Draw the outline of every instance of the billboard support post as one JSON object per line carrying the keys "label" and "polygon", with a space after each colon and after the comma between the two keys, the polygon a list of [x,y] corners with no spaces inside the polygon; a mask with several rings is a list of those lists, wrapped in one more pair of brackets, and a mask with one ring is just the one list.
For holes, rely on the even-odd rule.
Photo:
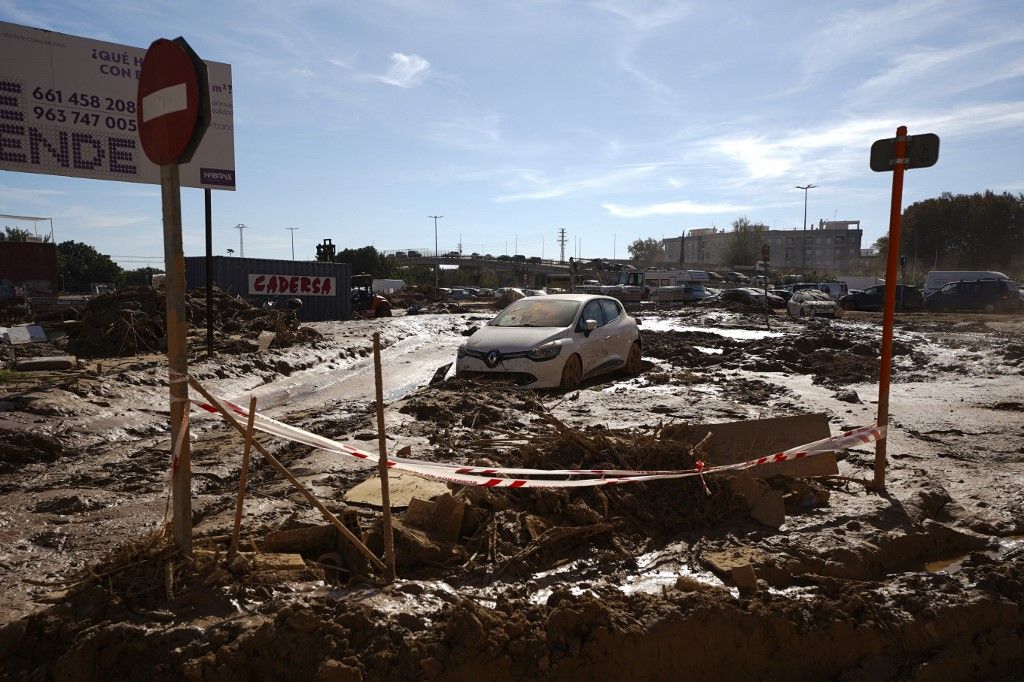
{"label": "billboard support post", "polygon": [[213,300],[212,296],[213,279],[212,275],[213,261],[212,230],[212,204],[211,191],[208,187],[204,190],[205,210],[205,227],[206,265],[205,269],[206,307],[206,335],[207,355],[211,357],[214,353],[213,334]]}

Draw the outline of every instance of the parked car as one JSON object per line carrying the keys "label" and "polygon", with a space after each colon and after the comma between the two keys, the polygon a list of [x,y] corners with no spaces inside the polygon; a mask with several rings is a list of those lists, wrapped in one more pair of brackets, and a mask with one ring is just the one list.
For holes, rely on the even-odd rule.
{"label": "parked car", "polygon": [[769,294],[777,296],[782,299],[787,303],[794,293],[792,291],[785,289],[770,289]]}
{"label": "parked car", "polygon": [[516,299],[524,298],[526,295],[522,289],[514,287],[502,287],[495,290],[495,295],[499,298],[507,294]]}
{"label": "parked car", "polygon": [[[764,290],[750,287],[740,287],[742,288],[727,289],[722,291],[718,298],[724,302],[738,302],[756,306],[763,306],[766,298]],[[767,296],[768,307],[775,309],[786,308],[786,302],[781,298],[770,293]]]}
{"label": "parked car", "polygon": [[469,256],[474,259],[478,259],[482,257],[480,253],[474,252]]}
{"label": "parked car", "polygon": [[685,283],[680,285],[657,287],[650,295],[650,300],[660,302],[690,302],[703,300],[712,296],[703,285],[695,283]]}
{"label": "parked car", "polygon": [[458,289],[452,289],[448,297],[453,300],[461,300],[470,299],[475,297],[469,290],[460,288]]}
{"label": "parked car", "polygon": [[923,289],[925,296],[929,295],[937,291],[946,284],[952,282],[982,280],[1006,280],[1010,279],[1004,274],[996,271],[946,271],[932,270],[926,276],[925,283]]}
{"label": "parked car", "polygon": [[412,250],[408,252],[408,257],[413,258],[419,258],[423,256],[420,252]]}
{"label": "parked car", "polygon": [[537,264],[542,263],[542,259],[539,257],[533,256],[535,257],[531,257],[527,258],[527,262],[534,264]]}
{"label": "parked car", "polygon": [[[855,290],[840,298],[839,305],[844,310],[873,311],[879,311],[884,309],[886,285],[882,284],[868,287],[862,291]],[[924,298],[921,290],[913,286],[896,284],[896,302],[897,310],[921,310],[924,305]]]}
{"label": "parked car", "polygon": [[724,275],[724,280],[728,282],[739,283],[746,283],[750,280],[745,274],[737,272],[729,272]]}
{"label": "parked car", "polygon": [[619,301],[609,297],[578,294],[562,294],[518,300],[509,305],[485,326],[478,330],[458,349],[456,367],[458,376],[470,377],[506,378],[523,387],[575,389],[586,378],[617,370],[637,375],[641,368],[641,343],[636,320],[627,314]]}
{"label": "parked car", "polygon": [[1021,306],[1021,297],[1019,291],[1019,285],[1008,280],[976,279],[977,280],[952,282],[944,285],[939,290],[925,296],[925,307],[930,311],[943,311],[978,310],[989,312],[1018,310]]}
{"label": "parked car", "polygon": [[443,257],[450,258],[461,258],[461,253],[458,251],[451,251],[446,253],[445,253]]}
{"label": "parked car", "polygon": [[488,288],[480,288],[477,292],[478,297],[495,297],[495,290]]}
{"label": "parked car", "polygon": [[795,292],[786,305],[789,313],[792,317],[829,317],[834,318],[838,316],[839,306],[826,292],[814,289],[807,289]]}
{"label": "parked car", "polygon": [[396,258],[407,258],[408,254],[404,251],[397,251],[392,255]]}
{"label": "parked car", "polygon": [[527,297],[543,296],[547,295],[546,291],[535,289],[525,289],[524,291]]}

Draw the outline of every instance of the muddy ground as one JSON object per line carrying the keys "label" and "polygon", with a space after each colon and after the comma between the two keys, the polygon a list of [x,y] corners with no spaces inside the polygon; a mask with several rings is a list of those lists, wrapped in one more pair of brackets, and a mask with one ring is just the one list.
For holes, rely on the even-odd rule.
{"label": "muddy ground", "polygon": [[[887,493],[877,494],[854,481],[872,475],[873,447],[854,448],[839,461],[840,478],[770,483],[786,500],[786,519],[779,529],[756,522],[727,480],[711,477],[576,491],[454,489],[433,507],[460,511],[427,524],[399,516],[397,584],[384,588],[291,487],[258,455],[254,457],[243,525],[243,548],[267,550],[270,533],[299,534],[304,566],[286,573],[260,568],[255,557],[227,564],[222,560],[240,468],[242,442],[219,421],[193,413],[193,517],[198,553],[190,560],[176,554],[163,533],[169,476],[165,372],[159,356],[135,356],[62,377],[17,377],[0,392],[0,571],[0,655],[7,678],[170,678],[466,679],[701,676],[813,679],[1015,678],[1024,664],[1024,323],[1020,317],[906,315],[897,326]],[[523,392],[450,380],[438,388],[423,387],[435,368],[452,360],[465,330],[488,319],[480,314],[428,315],[313,326],[323,335],[315,344],[208,358],[196,352],[193,375],[217,393],[243,403],[251,393],[269,415],[369,450],[375,449],[370,333],[382,333],[389,448],[421,459],[475,464],[562,468],[687,468],[706,455],[676,425],[824,412],[834,432],[874,421],[879,316],[858,313],[836,322],[791,320],[774,314],[768,334],[762,314],[689,308],[641,314],[647,368],[639,377],[604,377],[571,394]],[[373,465],[261,437],[293,473],[374,547],[380,547],[377,509],[345,503],[344,493],[374,473]],[[752,566],[758,583],[741,591],[725,565]]]}

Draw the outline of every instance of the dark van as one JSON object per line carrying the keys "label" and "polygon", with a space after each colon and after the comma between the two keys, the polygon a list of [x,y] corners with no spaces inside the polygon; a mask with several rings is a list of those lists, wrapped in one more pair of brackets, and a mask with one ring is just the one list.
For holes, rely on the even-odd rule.
{"label": "dark van", "polygon": [[954,311],[977,310],[989,312],[1018,310],[1022,304],[1018,289],[1018,285],[1007,280],[979,279],[951,282],[925,297],[925,307],[931,311]]}

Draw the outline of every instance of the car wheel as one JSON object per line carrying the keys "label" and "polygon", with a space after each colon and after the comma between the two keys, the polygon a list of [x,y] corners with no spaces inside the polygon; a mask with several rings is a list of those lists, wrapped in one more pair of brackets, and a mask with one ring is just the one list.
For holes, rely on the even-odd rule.
{"label": "car wheel", "polygon": [[848,311],[853,309],[853,305],[851,302],[847,301],[843,301],[840,303],[840,307],[844,310]]}
{"label": "car wheel", "polygon": [[799,317],[804,317],[806,316],[806,312],[804,308],[800,306],[799,311]]}
{"label": "car wheel", "polygon": [[631,346],[625,366],[626,373],[632,376],[640,375],[642,366],[641,359],[641,347],[639,342],[634,342]]}
{"label": "car wheel", "polygon": [[576,389],[580,386],[582,379],[582,363],[579,355],[573,354],[567,359],[563,369],[560,384],[561,389],[567,391]]}

